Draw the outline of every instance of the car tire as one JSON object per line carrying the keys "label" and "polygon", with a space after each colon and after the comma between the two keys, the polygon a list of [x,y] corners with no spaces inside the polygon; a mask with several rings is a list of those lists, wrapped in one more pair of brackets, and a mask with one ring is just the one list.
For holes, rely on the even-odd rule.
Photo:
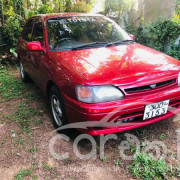
{"label": "car tire", "polygon": [[31,82],[31,80],[27,74],[24,70],[24,68],[22,63],[20,60],[20,67],[19,65],[20,69],[20,73],[22,81],[26,83]]}
{"label": "car tire", "polygon": [[70,130],[69,129],[65,130],[60,130],[57,128],[59,128],[67,124],[66,114],[63,100],[61,94],[59,90],[56,86],[52,86],[54,87],[51,87],[49,95],[49,101],[51,112],[52,114],[54,127],[59,130],[58,131],[58,132],[62,132],[66,133]]}

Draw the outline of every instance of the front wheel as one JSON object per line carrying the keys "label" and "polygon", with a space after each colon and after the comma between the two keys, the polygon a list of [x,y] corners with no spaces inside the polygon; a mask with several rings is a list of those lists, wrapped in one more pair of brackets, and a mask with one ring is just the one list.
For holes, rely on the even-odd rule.
{"label": "front wheel", "polygon": [[55,127],[56,128],[60,128],[60,127],[65,125],[66,124],[67,124],[66,116],[65,111],[64,105],[59,89],[55,86],[54,86],[50,89],[49,98],[50,106],[53,118],[53,123]]}

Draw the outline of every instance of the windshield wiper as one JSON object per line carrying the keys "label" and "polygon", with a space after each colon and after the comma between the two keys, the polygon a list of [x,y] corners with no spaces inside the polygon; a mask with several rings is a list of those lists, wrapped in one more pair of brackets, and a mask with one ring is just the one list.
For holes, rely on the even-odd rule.
{"label": "windshield wiper", "polygon": [[102,46],[102,45],[105,46],[109,43],[105,42],[93,42],[91,43],[90,43],[82,45],[76,47],[70,48],[73,50],[85,48],[91,47]]}
{"label": "windshield wiper", "polygon": [[132,40],[123,40],[119,41],[113,42],[107,44],[106,47],[114,45],[123,44],[130,43],[134,43],[136,41]]}

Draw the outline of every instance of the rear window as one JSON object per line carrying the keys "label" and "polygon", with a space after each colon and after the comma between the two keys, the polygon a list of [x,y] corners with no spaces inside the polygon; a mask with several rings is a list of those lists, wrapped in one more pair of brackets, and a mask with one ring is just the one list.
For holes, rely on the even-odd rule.
{"label": "rear window", "polygon": [[32,39],[32,30],[34,22],[34,19],[30,19],[26,24],[23,31],[22,38],[26,41],[30,42]]}
{"label": "rear window", "polygon": [[42,20],[38,18],[38,19],[35,20],[33,31],[32,40],[34,41],[38,41],[42,43],[43,43],[44,39],[43,32]]}

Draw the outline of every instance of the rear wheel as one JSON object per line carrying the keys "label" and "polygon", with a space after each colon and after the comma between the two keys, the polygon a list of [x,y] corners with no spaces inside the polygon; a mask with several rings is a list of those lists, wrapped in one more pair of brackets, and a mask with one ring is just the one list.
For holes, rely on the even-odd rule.
{"label": "rear wheel", "polygon": [[59,89],[55,86],[54,86],[50,89],[49,98],[50,106],[53,118],[53,123],[56,129],[57,128],[58,128],[67,124],[66,115],[64,105]]}
{"label": "rear wheel", "polygon": [[25,71],[24,72],[24,68],[22,63],[20,60],[20,72],[22,81],[26,83],[31,81],[29,77]]}

